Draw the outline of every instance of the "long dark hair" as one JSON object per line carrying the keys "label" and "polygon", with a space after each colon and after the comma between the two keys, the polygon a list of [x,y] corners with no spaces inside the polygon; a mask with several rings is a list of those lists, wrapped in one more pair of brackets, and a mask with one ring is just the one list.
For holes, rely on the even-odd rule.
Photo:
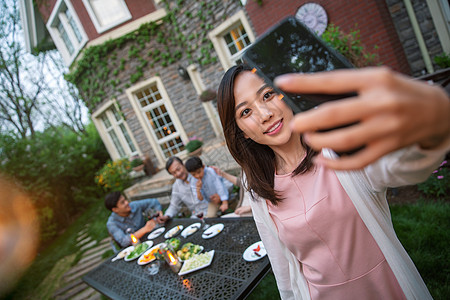
{"label": "long dark hair", "polygon": [[[247,188],[263,198],[268,200],[275,205],[283,199],[274,189],[275,159],[275,154],[269,146],[260,144],[255,142],[249,138],[245,138],[243,132],[236,123],[235,114],[234,81],[239,73],[252,70],[246,65],[232,66],[224,75],[219,86],[217,100],[218,110],[226,141],[230,153],[241,167],[246,175],[247,181]],[[306,150],[306,157],[294,171],[293,176],[298,174],[305,173],[313,167],[312,158],[318,153],[313,150],[301,140],[302,145]]]}

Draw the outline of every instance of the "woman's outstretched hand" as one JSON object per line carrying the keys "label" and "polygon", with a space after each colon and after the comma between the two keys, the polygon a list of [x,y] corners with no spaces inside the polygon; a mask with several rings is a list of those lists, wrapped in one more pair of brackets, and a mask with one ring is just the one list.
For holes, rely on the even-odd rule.
{"label": "woman's outstretched hand", "polygon": [[[431,149],[437,147],[450,137],[450,99],[442,88],[398,74],[385,67],[379,67],[355,70],[341,70],[312,74],[288,74],[280,76],[275,80],[275,84],[286,92],[301,93],[313,93],[336,94],[356,92],[359,96],[322,104],[317,108],[296,115],[292,125],[293,131],[303,133],[307,143],[315,149],[330,148],[337,152],[343,152],[365,146],[362,150],[348,156],[343,156],[336,160],[328,160],[318,156],[316,162],[337,170],[361,169],[386,154],[409,145],[416,144],[425,149]],[[316,132],[322,129],[328,129],[354,123],[347,127],[326,132]]]}

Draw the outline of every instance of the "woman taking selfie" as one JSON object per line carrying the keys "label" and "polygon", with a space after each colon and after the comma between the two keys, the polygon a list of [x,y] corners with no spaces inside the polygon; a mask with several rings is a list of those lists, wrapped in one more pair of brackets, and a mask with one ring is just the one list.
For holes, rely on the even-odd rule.
{"label": "woman taking selfie", "polygon": [[[450,107],[448,98],[441,89],[407,79],[384,68],[336,71],[311,75],[286,75],[275,82],[283,89],[299,93],[343,93],[357,91],[357,97],[323,105],[316,109],[294,116],[292,111],[275,91],[247,67],[242,65],[231,67],[224,76],[218,90],[218,108],[228,148],[247,176],[247,188],[253,192],[252,209],[257,227],[268,254],[282,299],[431,299],[429,292],[414,265],[395,235],[385,195],[386,188],[417,183],[425,180],[440,163],[449,147],[449,119]],[[342,152],[361,147],[365,147],[353,155],[338,157],[333,150]],[[320,129],[337,127],[346,124],[354,125],[327,132],[315,132]]]}

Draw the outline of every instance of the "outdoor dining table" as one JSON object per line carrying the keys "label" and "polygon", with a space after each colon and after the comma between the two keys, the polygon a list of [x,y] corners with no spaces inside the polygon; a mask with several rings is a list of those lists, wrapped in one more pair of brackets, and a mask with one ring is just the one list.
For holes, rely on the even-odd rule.
{"label": "outdoor dining table", "polygon": [[[202,229],[185,238],[180,235],[175,236],[181,240],[181,246],[188,241],[204,247],[204,252],[215,250],[213,259],[210,266],[185,275],[180,276],[172,271],[166,263],[162,262],[159,271],[156,275],[150,275],[146,269],[147,265],[138,265],[137,260],[127,261],[121,259],[114,262],[108,259],[83,277],[83,281],[108,297],[114,299],[245,299],[270,269],[270,264],[267,256],[255,261],[249,262],[243,259],[243,252],[254,243],[261,240],[252,217],[245,218],[219,218],[205,219],[207,224],[212,225],[220,223],[224,224],[223,230],[217,235],[208,239],[202,238]],[[165,224],[165,232],[153,240],[155,245],[165,241],[164,234],[174,226],[181,225],[185,227],[200,221],[199,219],[185,219],[175,218]]]}

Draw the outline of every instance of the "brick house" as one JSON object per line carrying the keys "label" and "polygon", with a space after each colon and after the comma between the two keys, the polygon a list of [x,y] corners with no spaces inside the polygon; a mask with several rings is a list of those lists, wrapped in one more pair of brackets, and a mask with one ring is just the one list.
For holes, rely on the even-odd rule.
{"label": "brick house", "polygon": [[[71,70],[68,79],[76,84],[90,111],[92,119],[112,159],[137,155],[148,157],[156,168],[163,168],[166,159],[173,155],[186,156],[184,146],[193,135],[208,141],[221,137],[222,131],[214,101],[201,102],[198,97],[206,90],[216,90],[224,71],[239,61],[244,49],[269,28],[288,15],[294,15],[307,1],[284,0],[280,1],[194,0],[51,0],[44,1],[20,0],[21,14],[28,50],[37,51],[52,41]],[[360,30],[361,40],[368,50],[377,45],[380,62],[400,72],[414,76],[433,72],[437,67],[431,62],[434,56],[450,52],[450,12],[447,0],[394,0],[348,1],[315,0],[326,11],[327,21],[348,32],[356,27]]]}

